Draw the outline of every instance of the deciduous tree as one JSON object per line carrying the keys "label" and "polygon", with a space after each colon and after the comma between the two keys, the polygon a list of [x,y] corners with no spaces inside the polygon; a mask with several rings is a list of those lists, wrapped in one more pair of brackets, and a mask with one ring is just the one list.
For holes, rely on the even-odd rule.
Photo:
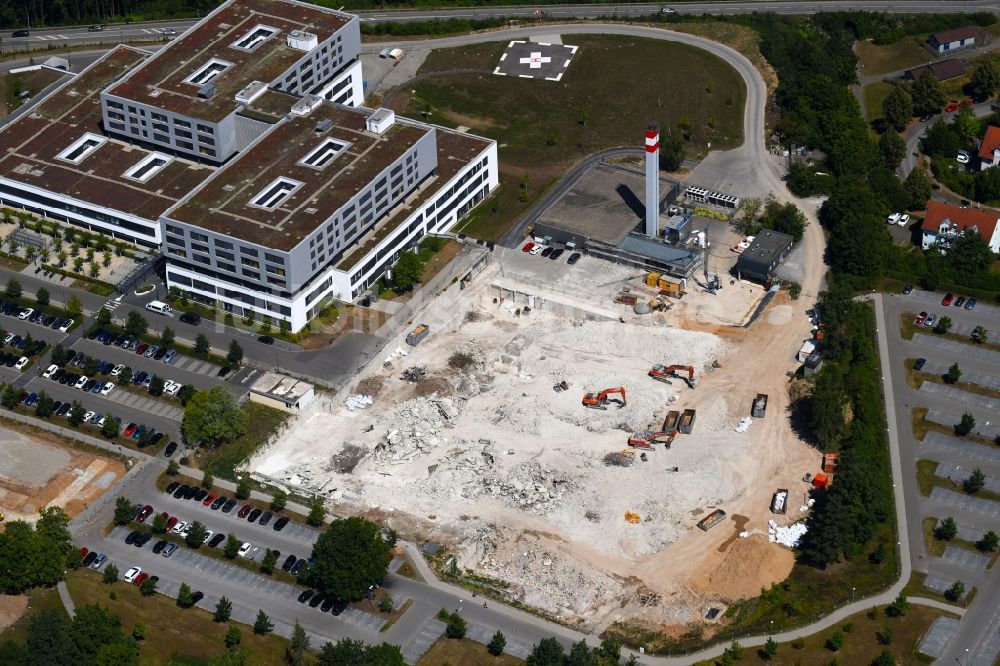
{"label": "deciduous tree", "polygon": [[884,100],[882,108],[885,119],[889,126],[898,132],[902,132],[910,121],[913,115],[913,100],[909,93],[902,86],[896,86]]}
{"label": "deciduous tree", "polygon": [[879,137],[879,149],[883,158],[883,162],[887,169],[894,170],[906,154],[906,143],[896,130],[891,126]]}
{"label": "deciduous tree", "polygon": [[387,574],[392,545],[384,536],[380,527],[374,523],[363,518],[351,516],[345,519],[334,520],[315,542],[312,553],[313,562],[308,574],[310,583],[320,591],[348,601],[362,599],[371,586],[379,583]]}
{"label": "deciduous tree", "polygon": [[1000,86],[1000,67],[993,59],[989,58],[981,63],[971,74],[969,85],[969,89],[973,98],[977,101],[983,101],[994,95]]}
{"label": "deciduous tree", "polygon": [[912,96],[914,112],[921,115],[938,113],[945,104],[946,98],[937,78],[930,69],[926,67],[912,87]]}
{"label": "deciduous tree", "polygon": [[242,435],[246,429],[246,414],[241,410],[231,392],[221,386],[216,386],[208,390],[196,392],[186,405],[182,424],[182,430],[186,440],[191,443],[201,443],[211,446],[234,439]]}

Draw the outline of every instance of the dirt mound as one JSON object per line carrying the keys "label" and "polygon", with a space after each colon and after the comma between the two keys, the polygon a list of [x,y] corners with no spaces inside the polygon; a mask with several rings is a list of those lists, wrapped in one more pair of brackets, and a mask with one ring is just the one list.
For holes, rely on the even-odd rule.
{"label": "dirt mound", "polygon": [[772,584],[785,579],[791,570],[794,562],[794,555],[790,550],[768,542],[765,536],[755,535],[747,538],[736,538],[719,564],[714,562],[708,567],[702,567],[691,581],[691,588],[698,593],[717,595],[728,600],[756,597],[762,589],[769,588]]}

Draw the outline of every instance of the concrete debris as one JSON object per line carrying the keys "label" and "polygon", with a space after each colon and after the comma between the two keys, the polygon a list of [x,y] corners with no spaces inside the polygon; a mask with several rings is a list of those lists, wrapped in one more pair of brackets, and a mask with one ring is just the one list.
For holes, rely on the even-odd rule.
{"label": "concrete debris", "polygon": [[414,366],[406,369],[402,374],[401,379],[410,383],[419,383],[426,377],[426,369],[422,366]]}
{"label": "concrete debris", "polygon": [[742,433],[748,431],[752,421],[749,417],[744,416],[740,420],[736,427],[734,428],[735,432]]}
{"label": "concrete debris", "polygon": [[769,521],[768,537],[769,541],[774,543],[778,543],[787,547],[792,548],[798,547],[801,539],[807,531],[807,527],[805,522],[801,522],[786,526],[780,526],[773,520]]}
{"label": "concrete debris", "polygon": [[391,354],[384,359],[383,364],[387,366],[392,364],[392,362],[398,359],[406,357],[409,353],[401,347],[397,347]]}
{"label": "concrete debris", "polygon": [[367,395],[360,394],[349,396],[345,401],[345,405],[349,411],[353,411],[356,409],[364,409],[373,404],[373,398]]}

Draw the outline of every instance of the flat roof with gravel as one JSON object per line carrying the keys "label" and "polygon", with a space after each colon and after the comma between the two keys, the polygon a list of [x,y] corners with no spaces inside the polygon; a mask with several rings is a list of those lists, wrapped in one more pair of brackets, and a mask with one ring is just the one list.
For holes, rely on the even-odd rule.
{"label": "flat roof with gravel", "polygon": [[[306,55],[307,51],[288,46],[288,35],[296,30],[315,35],[320,44],[355,17],[337,11],[290,0],[241,0],[237,3],[225,4],[157,54],[109,91],[112,95],[215,123],[233,113],[241,104],[235,100],[236,93],[255,80],[269,84]],[[190,77],[214,62],[223,70],[211,79],[217,92],[208,99],[198,97],[199,84],[190,82]]]}
{"label": "flat roof with gravel", "polygon": [[0,131],[0,176],[23,184],[99,206],[127,212],[148,220],[155,220],[213,172],[214,168],[198,164],[176,156],[168,156],[168,162],[145,179],[126,176],[156,153],[105,134],[101,121],[100,91],[115,80],[138,66],[150,56],[147,52],[125,46],[118,46],[75,77],[68,80],[39,103],[30,113],[21,116]]}

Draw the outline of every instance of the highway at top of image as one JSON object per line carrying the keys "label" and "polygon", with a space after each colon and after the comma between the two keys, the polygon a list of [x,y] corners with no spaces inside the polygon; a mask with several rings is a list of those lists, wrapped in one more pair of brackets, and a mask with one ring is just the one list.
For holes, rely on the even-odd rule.
{"label": "highway at top of image", "polygon": [[[786,14],[805,14],[829,11],[864,10],[902,13],[1000,11],[1000,0],[965,0],[943,3],[926,0],[831,0],[808,2],[762,0],[753,2],[730,2],[628,3],[569,5],[532,5],[430,9],[362,10],[355,12],[364,21],[417,21],[453,18],[483,19],[532,17],[539,9],[549,18],[593,18],[613,16],[635,16],[655,14],[667,5],[680,14],[728,14],[762,12]],[[156,21],[106,25],[102,32],[90,32],[87,26],[30,29],[28,37],[13,37],[11,28],[3,36],[2,48],[5,52],[29,49],[48,49],[50,45],[69,46],[123,41],[168,39],[163,30],[174,30],[179,34],[196,23],[194,19],[171,21]]]}

